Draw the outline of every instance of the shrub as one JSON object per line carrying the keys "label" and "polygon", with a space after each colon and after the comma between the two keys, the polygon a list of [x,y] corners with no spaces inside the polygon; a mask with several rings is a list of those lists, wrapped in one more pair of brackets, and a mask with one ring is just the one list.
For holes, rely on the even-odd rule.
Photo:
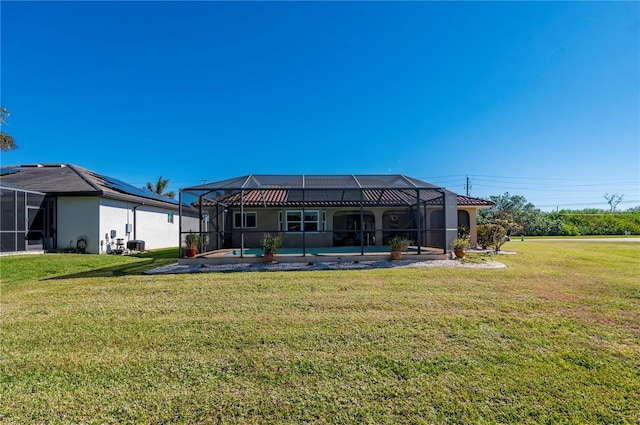
{"label": "shrub", "polygon": [[477,227],[477,237],[478,243],[483,249],[492,248],[497,252],[503,244],[509,240],[506,229],[500,225],[496,224],[484,224]]}
{"label": "shrub", "polygon": [[187,248],[193,249],[197,249],[200,242],[200,234],[192,231],[188,231],[190,232],[185,236],[185,244]]}
{"label": "shrub", "polygon": [[562,227],[562,235],[565,236],[579,236],[580,234],[578,227],[574,225],[565,223]]}
{"label": "shrub", "polygon": [[280,235],[274,235],[270,233],[265,233],[259,244],[265,255],[266,254],[277,254],[278,249],[282,246],[283,242],[283,237]]}
{"label": "shrub", "polygon": [[452,241],[450,245],[452,249],[456,251],[460,250],[464,250],[470,246],[470,240],[467,238],[458,237]]}
{"label": "shrub", "polygon": [[459,227],[458,225],[458,238],[465,239],[469,239],[470,237],[470,230],[469,226],[464,225],[460,225]]}
{"label": "shrub", "polygon": [[390,240],[389,241],[389,248],[391,252],[405,252],[408,248],[412,241],[409,240],[405,238],[399,236],[395,236]]}
{"label": "shrub", "polygon": [[492,224],[481,224],[477,226],[477,242],[480,247],[486,249],[491,245],[492,239],[491,234]]}

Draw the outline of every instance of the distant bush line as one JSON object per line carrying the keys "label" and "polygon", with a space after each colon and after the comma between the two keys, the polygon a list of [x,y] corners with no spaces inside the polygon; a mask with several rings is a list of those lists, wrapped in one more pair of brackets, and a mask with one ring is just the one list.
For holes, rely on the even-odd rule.
{"label": "distant bush line", "polygon": [[568,236],[591,235],[621,235],[627,233],[634,235],[640,234],[640,211],[614,212],[588,209],[590,210],[564,210],[548,213],[541,213],[539,219],[527,224],[524,230],[525,234],[533,236]]}
{"label": "distant bush line", "polygon": [[502,195],[493,196],[489,198],[495,203],[493,207],[479,211],[477,221],[478,225],[495,224],[504,228],[508,235],[553,236],[606,235],[640,235],[640,207],[632,208],[626,211],[618,211],[612,206],[612,212],[598,209],[568,210],[561,210],[553,212],[543,212],[520,195],[510,195],[508,192]]}

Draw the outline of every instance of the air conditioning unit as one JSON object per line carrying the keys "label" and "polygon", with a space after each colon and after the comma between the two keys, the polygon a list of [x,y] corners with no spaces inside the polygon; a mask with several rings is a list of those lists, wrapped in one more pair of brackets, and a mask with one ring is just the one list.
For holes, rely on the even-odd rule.
{"label": "air conditioning unit", "polygon": [[145,250],[145,241],[141,240],[131,240],[127,242],[127,248],[132,251],[144,252]]}

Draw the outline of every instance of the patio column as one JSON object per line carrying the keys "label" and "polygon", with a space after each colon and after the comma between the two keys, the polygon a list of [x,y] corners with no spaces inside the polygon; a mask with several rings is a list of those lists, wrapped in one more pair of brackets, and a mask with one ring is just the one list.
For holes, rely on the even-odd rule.
{"label": "patio column", "polygon": [[202,205],[203,195],[201,194],[200,193],[198,206],[199,208],[199,245],[198,250],[202,253],[203,240],[204,240],[202,233],[203,233],[203,224]]}
{"label": "patio column", "polygon": [[420,189],[416,189],[416,194],[415,219],[417,222],[417,233],[416,233],[418,249],[418,254],[421,254],[422,236],[422,223],[420,211]]}
{"label": "patio column", "polygon": [[444,253],[446,253],[448,248],[453,240],[457,238],[458,229],[457,214],[457,194],[442,189],[443,195],[443,209],[445,225],[445,242]]}
{"label": "patio column", "polygon": [[182,201],[183,193],[182,189],[179,193],[179,234],[178,236],[179,240],[179,245],[178,243],[179,249],[179,257],[182,257],[183,253],[182,242],[182,221],[183,213],[182,209],[183,203]]}
{"label": "patio column", "polygon": [[305,215],[305,210],[306,212],[305,204],[305,200],[304,177],[303,175],[302,192],[302,215],[301,220],[302,220],[301,224],[302,228],[302,256],[305,257],[306,255],[306,236]]}
{"label": "patio column", "polygon": [[375,246],[383,246],[383,227],[382,229],[384,210],[374,209],[373,214],[374,212],[374,220],[375,242]]}
{"label": "patio column", "polygon": [[362,186],[360,189],[360,231],[361,251],[361,255],[364,255],[364,209],[363,205],[364,199]]}
{"label": "patio column", "polygon": [[[241,189],[240,196],[240,232],[241,238],[240,236],[241,242],[240,257],[244,259],[244,202],[243,197],[244,191],[245,190]],[[233,221],[233,216],[232,219]]]}

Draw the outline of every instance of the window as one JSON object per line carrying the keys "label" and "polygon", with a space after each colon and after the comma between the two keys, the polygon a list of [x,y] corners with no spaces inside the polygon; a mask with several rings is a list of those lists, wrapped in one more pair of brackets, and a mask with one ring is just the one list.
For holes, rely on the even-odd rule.
{"label": "window", "polygon": [[319,229],[319,216],[318,211],[305,211],[305,215],[304,230],[308,232],[317,232]]}
{"label": "window", "polygon": [[[246,212],[241,215],[240,211],[239,212],[234,213],[234,228],[257,228],[257,212]],[[242,222],[241,217],[245,217]]]}
{"label": "window", "polygon": [[302,213],[299,211],[286,211],[286,230],[296,232],[302,231]]}
{"label": "window", "polygon": [[304,217],[302,211],[286,211],[286,230],[292,232],[300,232],[304,230],[306,232],[317,232],[319,229],[319,211],[304,211]]}

